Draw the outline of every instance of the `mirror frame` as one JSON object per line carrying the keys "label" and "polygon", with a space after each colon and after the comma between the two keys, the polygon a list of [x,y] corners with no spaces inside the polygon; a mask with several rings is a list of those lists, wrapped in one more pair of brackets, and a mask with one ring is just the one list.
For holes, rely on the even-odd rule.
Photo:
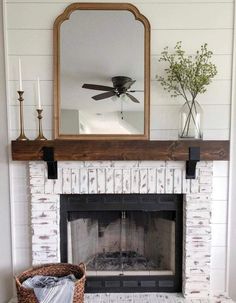
{"label": "mirror frame", "polygon": [[[53,61],[54,83],[54,139],[99,140],[148,140],[150,131],[150,24],[147,18],[139,12],[139,11],[134,5],[126,3],[73,3],[66,8],[63,13],[56,18],[53,28]],[[144,133],[139,135],[135,134],[134,135],[130,134],[125,135],[115,134],[84,134],[80,135],[60,134],[60,103],[61,105],[60,95],[60,27],[63,22],[69,19],[71,14],[77,10],[127,10],[134,14],[135,19],[143,23],[144,29],[144,101]]]}

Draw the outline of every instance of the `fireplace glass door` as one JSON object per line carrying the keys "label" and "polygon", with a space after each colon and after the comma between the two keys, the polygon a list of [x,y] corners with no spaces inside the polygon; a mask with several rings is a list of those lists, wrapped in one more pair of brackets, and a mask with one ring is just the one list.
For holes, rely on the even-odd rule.
{"label": "fireplace glass door", "polygon": [[171,211],[96,211],[89,211],[85,212],[74,212],[70,219],[68,230],[68,258],[71,263],[77,264],[83,261],[86,265],[88,275],[144,275],[163,275],[170,275],[174,274],[175,268],[175,212]]}
{"label": "fireplace glass door", "polygon": [[182,243],[183,225],[182,221],[183,215],[183,196],[174,194],[85,194],[81,195],[61,195],[60,212],[60,244],[61,262],[67,262],[75,264],[85,263],[87,268],[86,292],[147,292],[151,291],[168,292],[180,292],[182,288]]}

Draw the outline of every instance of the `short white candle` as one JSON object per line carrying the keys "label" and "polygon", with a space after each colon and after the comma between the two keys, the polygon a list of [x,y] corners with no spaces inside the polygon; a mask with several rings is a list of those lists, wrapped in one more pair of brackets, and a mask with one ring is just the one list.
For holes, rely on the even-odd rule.
{"label": "short white candle", "polygon": [[38,109],[39,109],[43,108],[41,106],[41,102],[40,87],[40,81],[38,76],[37,81],[37,85],[38,99]]}
{"label": "short white candle", "polygon": [[21,61],[20,57],[18,61],[19,73],[19,91],[22,91],[23,90],[22,85],[22,70],[21,65]]}

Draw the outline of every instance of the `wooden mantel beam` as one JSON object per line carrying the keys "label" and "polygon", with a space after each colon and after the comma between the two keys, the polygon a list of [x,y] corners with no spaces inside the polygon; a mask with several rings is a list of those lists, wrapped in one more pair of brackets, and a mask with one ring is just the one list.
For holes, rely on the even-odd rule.
{"label": "wooden mantel beam", "polygon": [[54,147],[54,153],[55,161],[77,161],[110,160],[163,160],[184,161],[188,160],[189,154],[189,147],[200,146],[200,159],[209,161],[222,160],[229,160],[229,141],[215,141],[193,140],[163,141],[156,141],[132,140],[128,141],[114,140],[95,140],[49,140],[47,141],[12,141],[12,159],[20,161],[29,161],[42,160],[43,154],[42,150],[44,146]]}

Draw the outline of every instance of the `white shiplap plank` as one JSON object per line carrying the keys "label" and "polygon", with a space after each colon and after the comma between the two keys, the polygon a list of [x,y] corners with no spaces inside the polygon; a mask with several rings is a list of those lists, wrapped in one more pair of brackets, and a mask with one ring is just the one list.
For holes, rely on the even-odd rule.
{"label": "white shiplap plank", "polygon": [[[24,109],[24,115],[25,129],[36,130],[35,133],[35,138],[37,137],[38,133],[37,134],[38,123],[37,119],[36,106],[35,107],[31,106],[25,106]],[[47,130],[45,129],[51,130],[52,128],[52,107],[48,106],[44,107],[42,124],[43,130]],[[13,130],[19,129],[19,106],[10,106],[10,112],[11,116],[10,127]]]}
{"label": "white shiplap plank", "polygon": [[[16,140],[16,139],[19,135],[19,130],[9,130],[9,140]],[[34,140],[36,137],[37,131],[35,130],[27,130],[27,134],[26,132],[27,137],[31,140]],[[52,140],[53,138],[52,133],[52,129],[48,130],[44,130],[44,134],[45,136],[48,140]]]}
{"label": "white shiplap plank", "polygon": [[[167,106],[163,105],[157,106],[151,106],[151,120],[150,118],[151,129],[159,129],[157,130],[164,129],[162,130],[171,129],[178,129],[178,124],[180,105],[171,105]],[[229,129],[230,109],[230,105],[202,105],[203,111],[205,116],[204,125],[204,129]],[[218,121],[218,123],[215,122]]]}
{"label": "white shiplap plank", "polygon": [[[24,106],[29,105],[35,106],[37,103],[37,86],[36,79],[33,81],[23,81],[24,93]],[[53,104],[53,81],[40,81],[41,99],[42,106],[52,106]],[[19,82],[17,81],[9,81],[9,101],[10,105],[19,105],[17,90],[19,89]]]}
{"label": "white shiplap plank", "polygon": [[229,176],[229,162],[227,161],[213,161],[213,176],[216,177],[225,177]]}
{"label": "white shiplap plank", "polygon": [[[207,43],[209,49],[213,51],[214,54],[232,54],[232,47],[233,29],[222,29],[218,28],[216,29],[203,29],[183,30],[174,29],[168,30],[165,29],[161,30],[152,30],[152,46],[151,51],[153,55],[160,55],[164,48],[168,46],[170,51],[172,51],[177,41],[182,41],[182,44],[185,51],[190,54],[195,54],[197,50],[199,50],[201,45]],[[224,41],[224,43],[221,42]]]}
{"label": "white shiplap plank", "polygon": [[53,55],[53,30],[21,30],[15,29],[17,30],[8,30],[8,55],[18,55],[20,56],[25,55]]}
{"label": "white shiplap plank", "polygon": [[[204,5],[201,3],[153,3],[151,4],[145,3],[143,4],[137,4],[137,6],[140,10],[150,21],[153,29],[184,29],[186,28],[191,29],[200,28],[204,29],[223,28],[233,28],[233,3],[205,3]],[[62,13],[66,6],[66,3],[45,3],[47,4],[39,3],[10,3],[7,4],[8,24],[8,28],[20,28],[24,29],[31,28],[52,29],[54,21],[59,14]],[[221,18],[209,18],[209,16],[221,16]]]}
{"label": "white shiplap plank", "polygon": [[[35,81],[38,77],[42,80],[53,80],[53,57],[51,56],[23,56],[21,57],[22,65],[22,79],[25,80],[31,80]],[[9,80],[18,80],[18,56],[9,56]]]}
{"label": "white shiplap plank", "polygon": [[[153,4],[150,10],[150,5],[146,4],[139,4],[138,7],[142,12],[149,20],[151,24],[153,29],[219,29],[232,29],[233,25],[233,3],[187,3],[171,4],[162,3],[158,4]],[[220,16],[220,18],[210,18],[210,16]]]}
{"label": "white shiplap plank", "polygon": [[178,124],[180,105],[169,106],[163,105],[159,105],[161,106],[151,106],[150,125],[151,130],[156,129],[160,130],[163,129],[163,130],[170,129],[178,129]]}
{"label": "white shiplap plank", "polygon": [[212,212],[211,223],[222,224],[226,224],[227,222],[227,201],[212,201]]}
{"label": "white shiplap plank", "polygon": [[[23,76],[23,80],[36,80],[38,75],[42,80],[53,80],[53,69],[52,64],[53,56],[22,56],[22,64]],[[227,80],[231,79],[231,62],[232,60],[231,55],[215,55],[212,57],[212,61],[217,67],[218,72],[215,79],[222,80]],[[158,61],[161,56],[151,56],[151,63],[152,67],[151,72],[151,79],[156,81],[156,75],[160,76],[164,75],[164,69],[166,68],[165,64]],[[18,56],[9,56],[9,80],[18,80]]]}
{"label": "white shiplap plank", "polygon": [[[203,0],[170,0],[166,1],[162,0],[138,0],[136,1],[130,1],[131,4],[132,2],[135,6],[136,3],[143,3],[152,5],[153,4],[162,3],[166,3],[170,4],[177,3],[203,3],[207,1]],[[77,2],[76,0],[41,0],[40,3],[66,3],[69,5],[70,3]],[[32,3],[39,2],[38,0],[6,0],[6,3]],[[207,0],[208,3],[212,3],[210,2],[216,3],[220,2],[221,3],[232,3],[235,1],[231,0]],[[108,0],[101,0],[103,1],[98,1],[101,2],[111,2]],[[122,0],[118,0],[115,2],[125,2]],[[87,0],[82,0],[79,2],[87,2]],[[97,2],[97,0],[92,0],[89,2]]]}
{"label": "white shiplap plank", "polygon": [[35,3],[11,3],[7,4],[7,28],[10,29],[52,29],[54,21],[57,17],[57,16],[63,12],[67,5],[62,3],[43,3],[37,2]]}
{"label": "white shiplap plank", "polygon": [[[202,30],[199,29],[195,30],[152,30],[151,33],[152,38],[151,49],[151,53],[154,55],[160,55],[166,45],[172,51],[177,41],[182,41],[184,50],[190,54],[195,54],[196,50],[198,50],[202,44],[207,43],[209,48],[213,51],[215,55],[232,54],[232,43],[233,31],[232,29]],[[8,29],[8,45],[9,49],[8,54],[11,55],[53,55],[53,49],[52,40],[53,30],[31,29]]]}
{"label": "white shiplap plank", "polygon": [[[213,55],[211,61],[216,65],[217,69],[217,74],[214,79],[217,80],[230,80],[231,78],[231,72],[232,56],[230,55]],[[151,79],[155,80],[156,79],[156,75],[160,76],[164,76],[165,75],[165,71],[164,70],[167,66],[168,65],[162,62],[159,62],[160,56],[152,56],[151,59],[152,68],[151,75]]]}
{"label": "white shiplap plank", "polygon": [[[177,140],[178,138],[178,130],[176,129],[151,129],[150,132],[150,140]],[[203,139],[206,140],[229,140],[229,129],[222,129],[212,130],[204,129],[203,127]],[[16,138],[16,135],[13,137]]]}
{"label": "white shiplap plank", "polygon": [[[182,4],[185,3],[202,3],[206,2],[205,0],[166,0],[168,1],[160,0],[136,0],[128,2],[133,4],[136,5],[136,3],[143,3],[151,5],[153,4],[162,3],[174,4],[178,3]],[[41,0],[40,3],[66,3],[69,5],[70,3],[77,2],[76,0]],[[38,0],[6,0],[6,3],[32,3],[39,2]],[[231,0],[207,0],[207,2],[208,3],[219,3],[217,2],[224,3],[232,3],[235,1]],[[111,2],[108,0],[101,0],[103,1],[98,1],[101,2]],[[125,2],[122,0],[118,0],[115,2],[119,3],[120,2]],[[87,2],[87,0],[82,0],[79,2]],[[92,0],[89,2],[97,2],[97,0]]]}
{"label": "white shiplap plank", "polygon": [[[213,80],[211,84],[207,87],[207,91],[203,94],[197,95],[197,101],[202,105],[211,105],[215,104],[222,105],[230,104],[231,100],[230,95],[231,80]],[[184,101],[182,97],[171,98],[170,94],[165,91],[164,90],[159,81],[151,81],[151,105],[183,105]]]}
{"label": "white shiplap plank", "polygon": [[204,126],[205,129],[229,129],[230,125],[230,105],[203,105],[202,107],[205,115]]}
{"label": "white shiplap plank", "polygon": [[206,140],[230,140],[230,133],[229,129],[225,129],[221,130],[220,129],[216,130],[212,130],[204,129],[203,135],[203,139]]}
{"label": "white shiplap plank", "polygon": [[167,129],[163,130],[157,129],[151,129],[150,132],[150,140],[177,140],[178,138],[178,130],[176,129]]}

